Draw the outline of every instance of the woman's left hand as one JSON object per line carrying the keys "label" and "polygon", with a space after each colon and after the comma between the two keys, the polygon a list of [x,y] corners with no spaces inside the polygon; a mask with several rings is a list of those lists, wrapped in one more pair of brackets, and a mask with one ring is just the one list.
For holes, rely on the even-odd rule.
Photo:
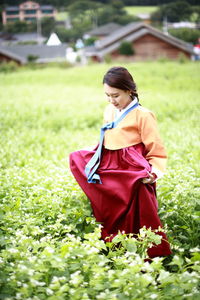
{"label": "woman's left hand", "polygon": [[150,184],[154,182],[156,179],[156,175],[153,173],[154,174],[150,173],[149,172],[149,177],[148,178],[144,178],[142,179],[142,183],[146,184]]}

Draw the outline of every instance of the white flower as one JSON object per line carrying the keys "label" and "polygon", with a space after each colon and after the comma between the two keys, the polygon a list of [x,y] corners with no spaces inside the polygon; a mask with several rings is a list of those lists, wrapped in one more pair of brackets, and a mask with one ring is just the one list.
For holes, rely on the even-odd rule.
{"label": "white flower", "polygon": [[150,297],[151,299],[155,299],[159,296],[156,294],[151,294]]}
{"label": "white flower", "polygon": [[54,292],[49,288],[47,288],[46,291],[47,295],[53,295]]}
{"label": "white flower", "polygon": [[7,250],[11,253],[18,253],[19,251],[18,250],[14,248],[11,248]]}
{"label": "white flower", "polygon": [[50,247],[46,247],[45,250],[49,253],[54,253],[54,249]]}

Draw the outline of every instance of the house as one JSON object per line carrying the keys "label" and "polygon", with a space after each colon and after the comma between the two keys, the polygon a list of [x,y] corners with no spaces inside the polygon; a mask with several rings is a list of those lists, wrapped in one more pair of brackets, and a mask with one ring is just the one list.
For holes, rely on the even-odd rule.
{"label": "house", "polygon": [[61,62],[66,61],[66,54],[67,44],[63,44],[55,46],[41,45],[16,45],[4,46],[0,46],[0,63],[2,62],[6,62],[13,61],[19,64],[20,65],[25,64],[29,61],[31,57],[34,57],[36,63],[40,63]]}
{"label": "house", "polygon": [[129,60],[155,60],[161,57],[165,57],[171,59],[176,59],[182,54],[189,58],[193,55],[193,46],[181,40],[169,35],[165,35],[164,33],[157,29],[147,24],[140,22],[134,22],[122,27],[114,32],[103,39],[96,41],[94,46],[90,46],[85,49],[86,56],[91,58],[96,61],[102,61],[106,55],[110,55],[114,59],[125,58],[125,56],[122,56],[119,51],[119,47],[123,41],[127,41],[131,43],[135,54],[131,57],[129,57]]}
{"label": "house", "polygon": [[36,32],[30,32],[11,34],[2,32],[2,34],[0,31],[0,44],[4,45],[17,44],[31,44],[44,43],[46,39],[45,37],[40,34]]}
{"label": "house", "polygon": [[96,38],[100,39],[104,38],[111,34],[115,31],[123,27],[117,23],[111,22],[93,29],[94,30],[91,30],[85,34],[87,38],[92,37],[98,37]]}
{"label": "house", "polygon": [[51,5],[40,5],[39,3],[32,1],[27,1],[22,3],[17,6],[7,6],[2,12],[2,17],[3,25],[5,25],[9,22],[20,21],[36,21],[41,18],[46,17],[50,17],[55,18],[56,12],[55,8]]}

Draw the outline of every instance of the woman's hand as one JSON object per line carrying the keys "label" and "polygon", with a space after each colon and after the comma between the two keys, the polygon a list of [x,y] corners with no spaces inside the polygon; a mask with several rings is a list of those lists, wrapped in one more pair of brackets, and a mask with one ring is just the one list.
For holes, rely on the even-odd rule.
{"label": "woman's hand", "polygon": [[146,184],[150,184],[154,182],[155,181],[157,177],[156,174],[152,173],[149,173],[149,177],[148,178],[144,178],[142,179],[142,183]]}

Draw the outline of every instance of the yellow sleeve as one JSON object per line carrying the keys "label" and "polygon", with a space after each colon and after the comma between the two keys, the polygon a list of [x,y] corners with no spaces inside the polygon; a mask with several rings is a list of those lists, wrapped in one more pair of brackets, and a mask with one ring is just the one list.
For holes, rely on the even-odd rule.
{"label": "yellow sleeve", "polygon": [[145,146],[146,150],[146,158],[148,161],[152,166],[152,173],[154,173],[159,177],[161,177],[166,170],[167,155],[163,144],[161,140],[157,126],[156,118],[155,117],[153,113],[149,111],[144,111],[139,115],[138,122],[138,129],[139,129],[142,141]]}

